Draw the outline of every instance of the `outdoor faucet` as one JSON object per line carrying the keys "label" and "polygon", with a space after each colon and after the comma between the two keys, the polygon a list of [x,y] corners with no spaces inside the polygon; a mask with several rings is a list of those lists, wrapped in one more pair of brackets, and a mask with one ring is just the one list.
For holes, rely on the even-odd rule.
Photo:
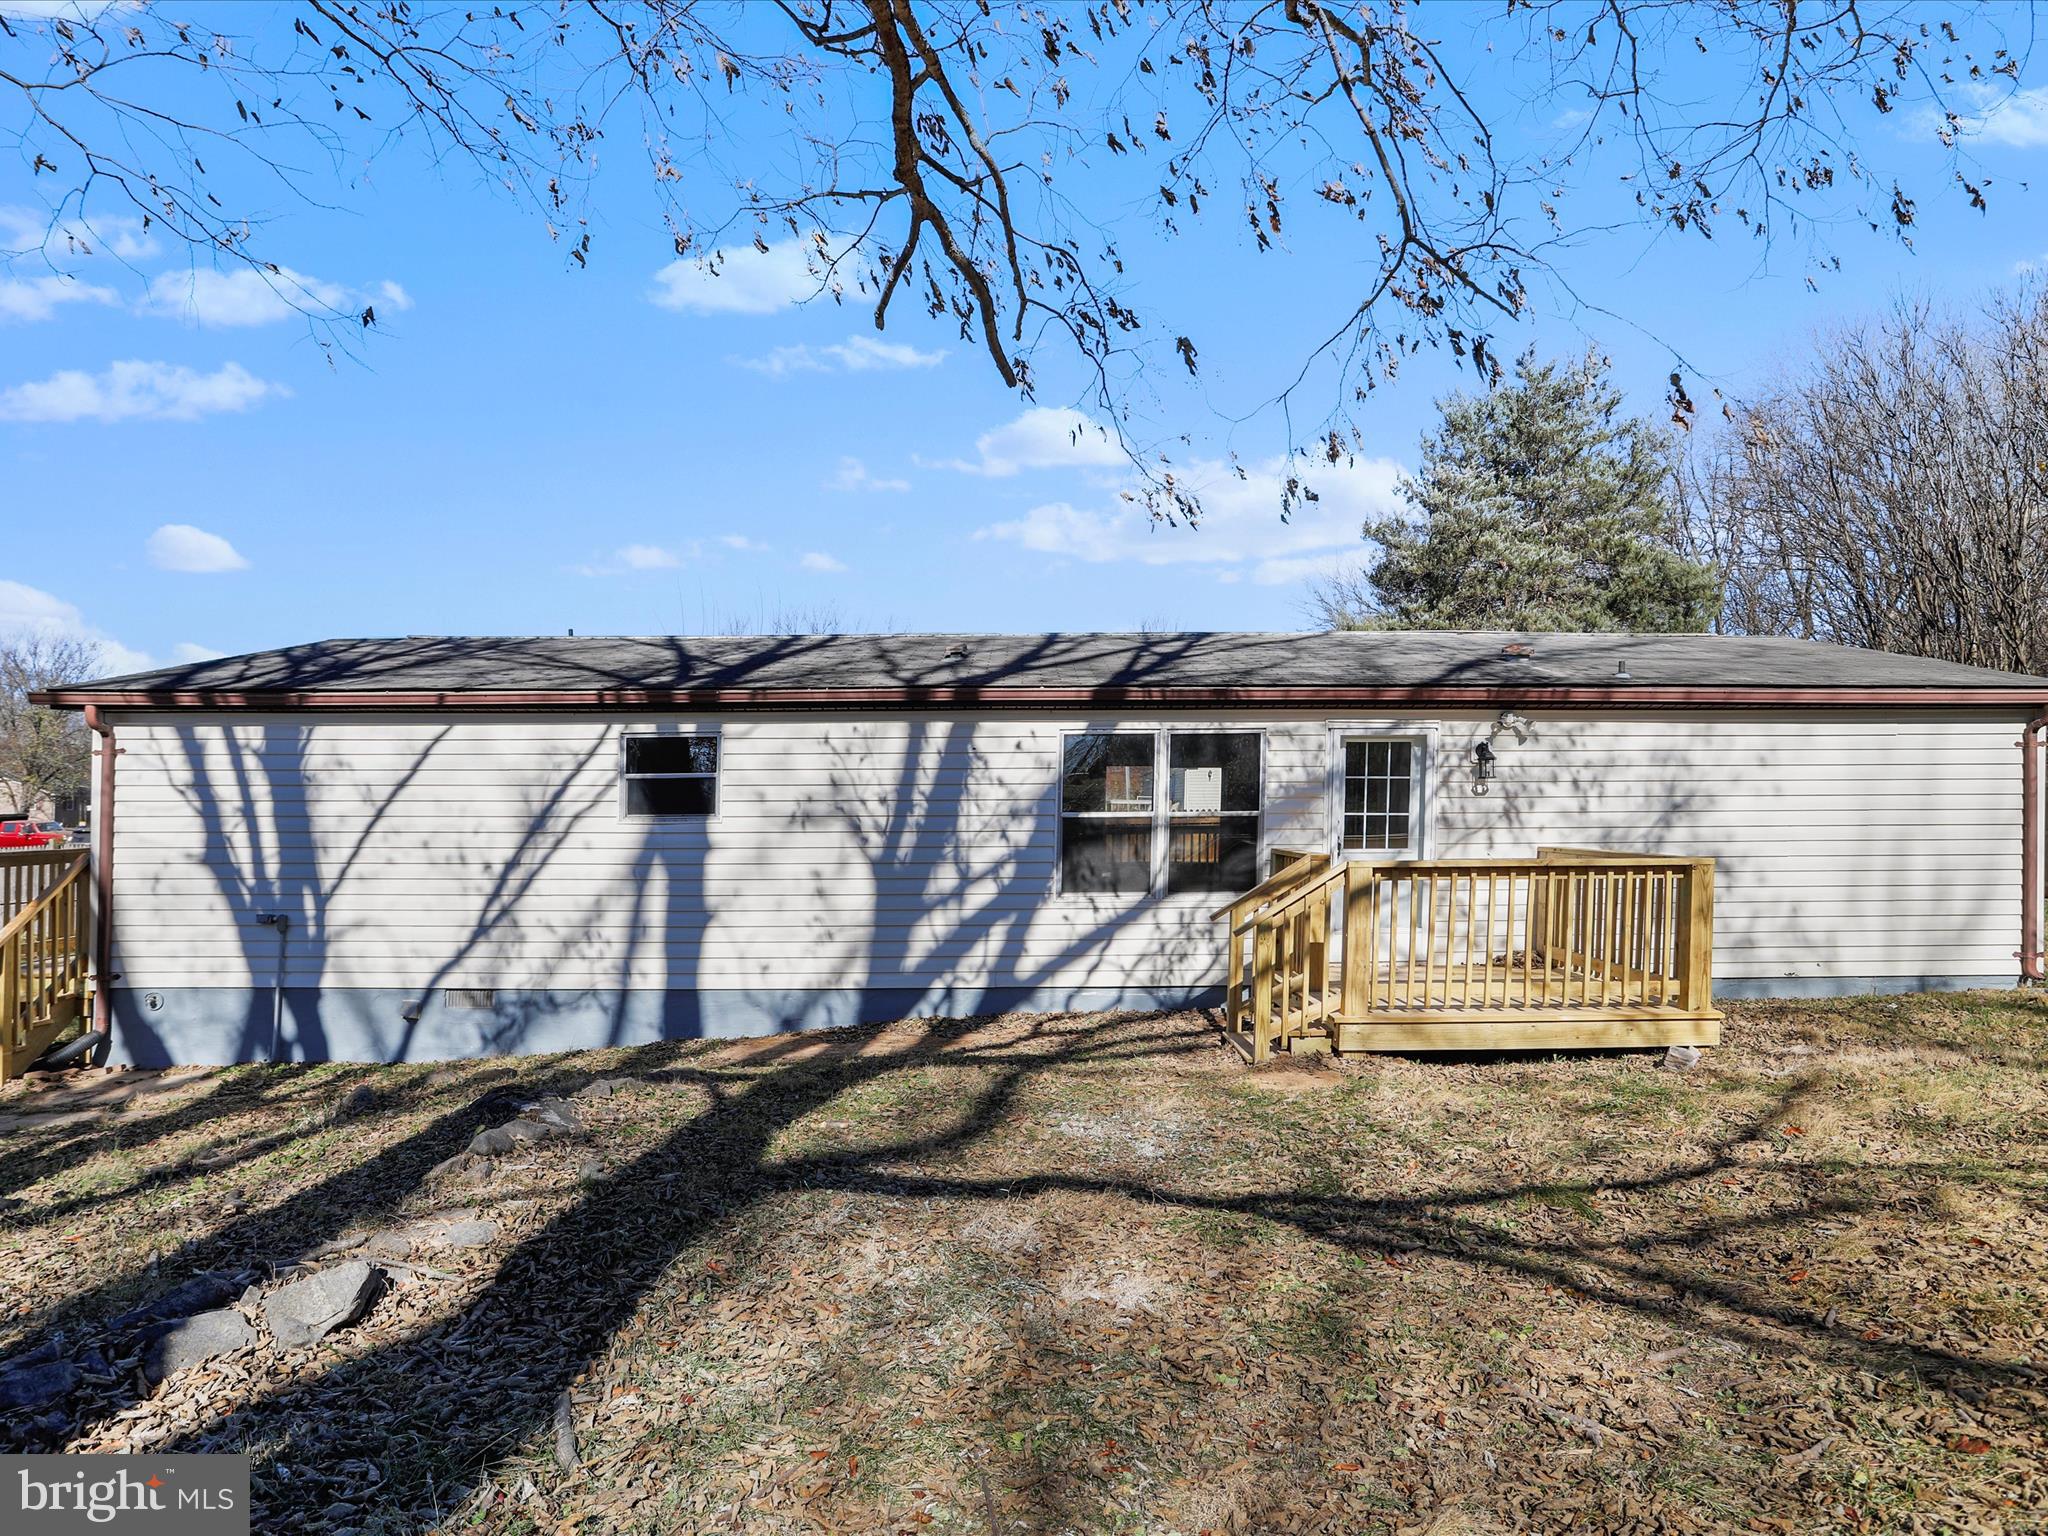
{"label": "outdoor faucet", "polygon": [[273,1026],[269,1057],[272,1063],[277,1062],[281,1036],[282,995],[289,932],[291,927],[291,918],[288,913],[257,913],[255,921],[260,926],[275,927],[279,937],[278,963],[273,989]]}

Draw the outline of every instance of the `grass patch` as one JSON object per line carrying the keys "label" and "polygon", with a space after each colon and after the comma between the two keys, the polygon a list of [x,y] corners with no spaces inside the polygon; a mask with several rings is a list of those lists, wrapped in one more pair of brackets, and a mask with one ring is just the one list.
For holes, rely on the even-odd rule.
{"label": "grass patch", "polygon": [[[1196,1016],[1003,1018],[438,1067],[240,1069],[159,1079],[106,1111],[17,1127],[0,1170],[3,1347],[88,1337],[98,1321],[199,1271],[309,1262],[349,1230],[471,1204],[500,1224],[500,1240],[398,1275],[366,1321],[304,1357],[217,1361],[143,1393],[126,1363],[88,1381],[57,1415],[0,1421],[10,1441],[55,1450],[253,1450],[263,1531],[749,1531],[1396,1532],[2021,1529],[2048,1516],[2040,1395],[2047,1252],[2048,1010],[2030,994],[1733,1006],[1723,1047],[1683,1075],[1630,1055],[1366,1059],[1278,1087],[1253,1077]],[[586,1107],[589,1138],[522,1148],[478,1187],[427,1184],[426,1171],[526,1101],[607,1074],[629,1086]],[[338,1120],[335,1106],[367,1083],[374,1107]],[[33,1095],[9,1089],[0,1115],[29,1113]]]}

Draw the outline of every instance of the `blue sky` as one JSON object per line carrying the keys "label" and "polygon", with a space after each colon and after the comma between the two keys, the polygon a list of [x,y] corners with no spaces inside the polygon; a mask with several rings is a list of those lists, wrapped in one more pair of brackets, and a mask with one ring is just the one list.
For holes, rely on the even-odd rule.
{"label": "blue sky", "polygon": [[[1301,628],[1305,576],[1361,554],[1360,517],[1387,504],[1443,389],[1460,382],[1444,359],[1424,356],[1362,407],[1369,458],[1330,482],[1317,509],[1282,526],[1269,474],[1285,441],[1272,413],[1238,422],[1355,286],[1357,267],[1333,226],[1306,226],[1284,255],[1260,255],[1223,219],[1190,243],[1164,243],[1141,213],[1114,227],[1154,333],[1197,335],[1205,368],[1198,388],[1161,390],[1149,431],[1191,439],[1182,456],[1211,503],[1203,528],[1150,527],[1119,498],[1130,476],[1113,451],[1069,438],[1079,387],[1052,376],[1029,407],[956,335],[906,305],[878,337],[859,303],[797,305],[789,261],[739,256],[716,283],[672,262],[654,207],[620,171],[602,190],[592,266],[576,270],[525,207],[399,150],[383,155],[327,208],[289,207],[268,226],[269,250],[321,296],[374,304],[384,326],[352,356],[329,357],[298,316],[247,273],[213,269],[103,222],[104,254],[68,264],[64,281],[31,260],[0,269],[0,519],[12,558],[0,586],[0,621],[98,637],[113,669],[338,635],[689,632],[796,610],[831,610],[852,628]],[[1554,293],[1508,342],[1560,353],[1598,344],[1646,413],[1659,416],[1673,347],[1720,386],[1739,393],[1805,351],[1817,329],[1912,293],[1963,304],[2048,255],[2048,189],[2022,186],[2048,142],[2048,96],[2026,89],[1969,142],[1978,171],[1996,178],[1990,212],[1973,214],[1938,189],[1948,173],[1909,111],[1870,130],[1928,191],[1915,249],[1846,229],[1831,236],[1844,269],[1813,286],[1801,250],[1622,233],[1582,244],[1563,263],[1572,286],[1633,322],[1571,311]],[[28,168],[0,159],[0,236],[40,215]],[[1532,98],[1517,122],[1538,133],[1574,109]],[[1233,449],[1254,471],[1240,483],[1220,467]]]}

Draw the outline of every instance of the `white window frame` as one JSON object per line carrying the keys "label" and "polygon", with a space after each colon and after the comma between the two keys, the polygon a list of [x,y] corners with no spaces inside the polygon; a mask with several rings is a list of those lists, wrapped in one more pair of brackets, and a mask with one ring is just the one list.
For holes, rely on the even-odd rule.
{"label": "white window frame", "polygon": [[[620,731],[617,761],[617,815],[622,822],[687,826],[710,824],[718,820],[724,809],[722,777],[726,759],[722,732],[716,729],[695,726],[684,728],[637,728]],[[628,743],[636,739],[673,740],[710,739],[715,745],[717,764],[711,773],[628,773]],[[708,779],[712,781],[713,806],[708,813],[685,812],[665,813],[637,812],[630,810],[629,780],[662,779]]]}
{"label": "white window frame", "polygon": [[[1132,728],[1125,725],[1108,724],[1063,730],[1059,737],[1051,804],[1056,825],[1052,885],[1052,895],[1080,900],[1149,900],[1212,901],[1221,893],[1212,891],[1167,893],[1171,843],[1171,738],[1176,735],[1256,735],[1259,745],[1257,827],[1254,849],[1254,874],[1266,867],[1270,829],[1268,810],[1268,728],[1262,725],[1190,724]],[[1064,809],[1064,782],[1069,740],[1100,735],[1150,736],[1154,741],[1150,882],[1144,891],[1069,891],[1064,884],[1064,838],[1067,819],[1129,820],[1136,813],[1108,811],[1067,813]]]}
{"label": "white window frame", "polygon": [[[1326,805],[1329,850],[1333,859],[1433,859],[1436,841],[1434,781],[1441,727],[1434,723],[1366,721],[1331,722],[1328,731]],[[1411,829],[1415,832],[1410,849],[1345,849],[1344,842],[1345,743],[1359,740],[1398,740],[1408,742],[1414,749],[1411,783]]]}

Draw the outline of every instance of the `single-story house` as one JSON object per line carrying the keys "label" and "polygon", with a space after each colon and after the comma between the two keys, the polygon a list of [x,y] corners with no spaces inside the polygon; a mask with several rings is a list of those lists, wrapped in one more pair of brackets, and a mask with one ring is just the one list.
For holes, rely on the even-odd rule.
{"label": "single-story house", "polygon": [[[1325,867],[1438,860],[1473,879],[1546,846],[1642,857],[1640,925],[1658,925],[1659,855],[1713,860],[1711,982],[1720,998],[2008,985],[2041,969],[2035,739],[2048,679],[1794,640],[1711,636],[1412,632],[351,639],[308,644],[64,687],[43,701],[86,710],[99,751],[93,816],[100,1001],[118,1062],[213,1063],[272,1058],[402,1060],[572,1048],[994,1010],[1187,1006],[1220,997],[1227,944],[1216,914],[1287,858],[1310,853]],[[1540,951],[1509,915],[1467,950]]]}

